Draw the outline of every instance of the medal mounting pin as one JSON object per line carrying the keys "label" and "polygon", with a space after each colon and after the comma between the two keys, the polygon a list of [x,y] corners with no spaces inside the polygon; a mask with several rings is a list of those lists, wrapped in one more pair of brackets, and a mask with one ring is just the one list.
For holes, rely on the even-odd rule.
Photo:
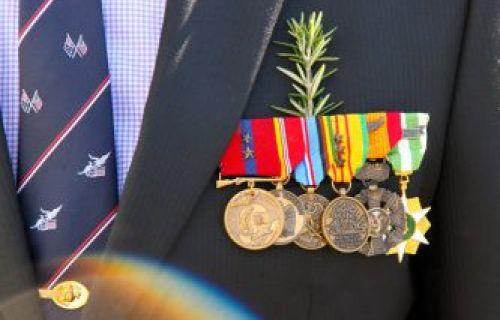
{"label": "medal mounting pin", "polygon": [[263,178],[255,177],[256,178],[239,177],[231,179],[222,179],[220,176],[219,178],[216,182],[216,188],[218,189],[223,188],[228,186],[232,186],[236,185],[237,186],[245,183],[251,188],[257,183],[277,183],[286,181],[287,180],[282,177]]}

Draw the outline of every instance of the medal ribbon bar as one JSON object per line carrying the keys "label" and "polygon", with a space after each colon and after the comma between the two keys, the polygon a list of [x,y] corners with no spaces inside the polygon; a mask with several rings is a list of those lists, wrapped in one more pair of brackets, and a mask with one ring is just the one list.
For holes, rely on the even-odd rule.
{"label": "medal ribbon bar", "polygon": [[385,159],[390,150],[397,144],[402,137],[401,118],[401,113],[397,112],[379,112],[375,113],[369,113],[366,115],[367,121],[373,127],[369,129],[369,148],[368,159]]}
{"label": "medal ribbon bar", "polygon": [[[410,175],[419,168],[426,150],[428,115],[421,113],[376,112],[364,114],[343,114],[315,117],[280,117],[261,119],[242,119],[220,162],[220,178],[217,182],[217,188],[232,185],[248,184],[249,188],[240,192],[229,201],[225,214],[225,224],[229,237],[237,244],[245,249],[256,250],[264,249],[274,244],[281,245],[293,242],[301,248],[312,250],[320,249],[327,243],[339,252],[360,252],[369,256],[380,254],[397,254],[400,261],[405,253],[415,253],[419,243],[427,243],[424,234],[430,226],[425,216],[429,209],[421,209],[417,202],[418,198],[406,199],[406,188]],[[386,163],[374,161],[384,159],[391,163],[396,175],[401,177],[402,196],[376,185],[388,178],[390,169]],[[331,202],[313,191],[324,180],[325,172],[331,178],[333,187],[338,195]],[[307,193],[298,197],[282,188],[293,173],[297,182],[307,188]],[[354,177],[366,182],[372,180],[356,197],[347,196]],[[255,187],[255,183],[274,182],[277,188],[271,192]],[[349,183],[347,189],[335,187],[335,183]]]}
{"label": "medal ribbon bar", "polygon": [[305,118],[300,118],[301,120],[302,134],[305,147],[302,162],[297,165],[294,176],[296,181],[304,186],[316,187],[321,183],[324,178],[324,173],[320,139],[318,131],[318,119],[313,117],[309,117]]}
{"label": "medal ribbon bar", "polygon": [[220,163],[220,169],[221,177],[278,177],[285,180],[303,158],[304,153],[303,126],[301,118],[288,117],[286,118],[242,119],[235,133],[232,137]]}
{"label": "medal ribbon bar", "polygon": [[352,179],[364,164],[367,158],[369,145],[368,132],[366,117],[364,114],[350,114],[344,115],[324,116],[320,118],[322,136],[326,171],[333,182],[339,182],[350,183]]}
{"label": "medal ribbon bar", "polygon": [[396,175],[401,176],[409,176],[420,167],[422,160],[426,150],[427,142],[427,127],[429,120],[429,115],[422,113],[401,113],[400,119],[401,123],[402,137],[393,149],[388,153],[387,158],[392,165]]}

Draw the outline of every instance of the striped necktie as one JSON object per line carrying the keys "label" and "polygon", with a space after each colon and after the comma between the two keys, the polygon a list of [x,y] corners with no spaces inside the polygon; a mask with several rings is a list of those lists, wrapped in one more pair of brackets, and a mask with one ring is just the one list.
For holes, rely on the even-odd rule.
{"label": "striped necktie", "polygon": [[[31,244],[37,279],[41,288],[52,288],[64,280],[76,280],[86,285],[85,280],[77,279],[78,259],[84,254],[95,254],[103,248],[108,228],[117,213],[116,167],[109,77],[100,0],[20,0],[19,56],[20,60],[20,109],[18,193]],[[44,304],[47,319],[76,319],[78,312],[68,313],[49,301]]]}

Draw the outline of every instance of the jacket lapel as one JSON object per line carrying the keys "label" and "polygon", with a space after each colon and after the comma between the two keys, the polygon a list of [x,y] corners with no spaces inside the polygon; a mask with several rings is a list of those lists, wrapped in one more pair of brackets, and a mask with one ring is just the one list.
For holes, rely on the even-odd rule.
{"label": "jacket lapel", "polygon": [[[108,243],[108,253],[124,252],[153,257],[164,256],[175,241],[212,174],[245,106],[282,5],[283,0],[257,0],[240,2],[231,0],[209,1],[199,1],[169,0],[153,83],[145,112],[139,143],[128,177],[117,218]],[[32,268],[8,158],[8,154],[3,132],[0,125],[0,225],[0,275],[0,312],[8,319],[43,319],[37,296]]]}
{"label": "jacket lapel", "polygon": [[[282,5],[282,0],[266,0],[236,1],[232,0],[204,1],[168,0],[162,37],[153,81],[145,112],[138,145],[127,179],[120,205],[120,210],[109,237],[106,257],[115,254],[129,254],[161,260],[168,253],[214,172],[220,157],[243,111]],[[128,291],[123,302],[116,292],[122,292],[120,287],[115,288],[106,278],[97,276],[94,280],[93,299],[84,314],[84,319],[124,319],[130,317],[136,305],[140,304],[141,294]]]}
{"label": "jacket lapel", "polygon": [[165,255],[176,239],[218,164],[219,159],[244,109],[281,8],[283,0],[268,0],[236,1],[232,0],[200,1],[168,0],[163,33],[151,90],[146,108],[138,146],[127,180],[118,215],[107,247],[112,254],[122,252],[155,258]]}
{"label": "jacket lapel", "polygon": [[0,124],[0,245],[0,319],[2,314],[7,319],[42,319],[42,315],[38,297],[35,289],[36,285],[34,279],[33,266],[29,255],[27,239],[26,239],[20,211],[18,204],[11,167],[10,165],[3,128]]}

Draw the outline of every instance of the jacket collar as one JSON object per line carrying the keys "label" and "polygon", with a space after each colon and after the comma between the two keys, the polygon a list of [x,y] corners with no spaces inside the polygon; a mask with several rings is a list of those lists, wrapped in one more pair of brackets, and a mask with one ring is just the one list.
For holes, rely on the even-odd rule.
{"label": "jacket collar", "polygon": [[[250,94],[282,5],[283,0],[269,0],[235,1],[231,0],[202,1],[168,0],[163,33],[160,42],[158,57],[149,97],[146,107],[138,145],[125,185],[119,211],[109,239],[105,258],[115,254],[124,254],[155,259],[163,259],[172,247],[216,169],[220,158],[240,118]],[[133,298],[129,292],[126,304],[115,301],[108,303],[90,303],[84,315],[84,319],[128,318],[133,309],[140,301],[140,295]],[[94,301],[102,301],[108,292],[117,292],[120,288],[112,289],[106,279],[95,278],[95,285],[93,289]]]}
{"label": "jacket collar", "polygon": [[3,128],[0,123],[0,232],[0,250],[1,254],[0,263],[0,319],[2,314],[8,319],[42,319],[41,310],[38,297],[34,288],[36,288],[32,263],[29,253],[28,244],[23,224],[21,212],[19,206],[15,187]]}
{"label": "jacket collar", "polygon": [[217,166],[220,157],[245,107],[282,4],[282,0],[238,1],[193,1],[169,0],[166,11],[164,28],[150,94],[146,107],[138,145],[125,186],[119,213],[114,225],[108,246],[110,252],[123,252],[153,257],[164,256],[175,241]]}

